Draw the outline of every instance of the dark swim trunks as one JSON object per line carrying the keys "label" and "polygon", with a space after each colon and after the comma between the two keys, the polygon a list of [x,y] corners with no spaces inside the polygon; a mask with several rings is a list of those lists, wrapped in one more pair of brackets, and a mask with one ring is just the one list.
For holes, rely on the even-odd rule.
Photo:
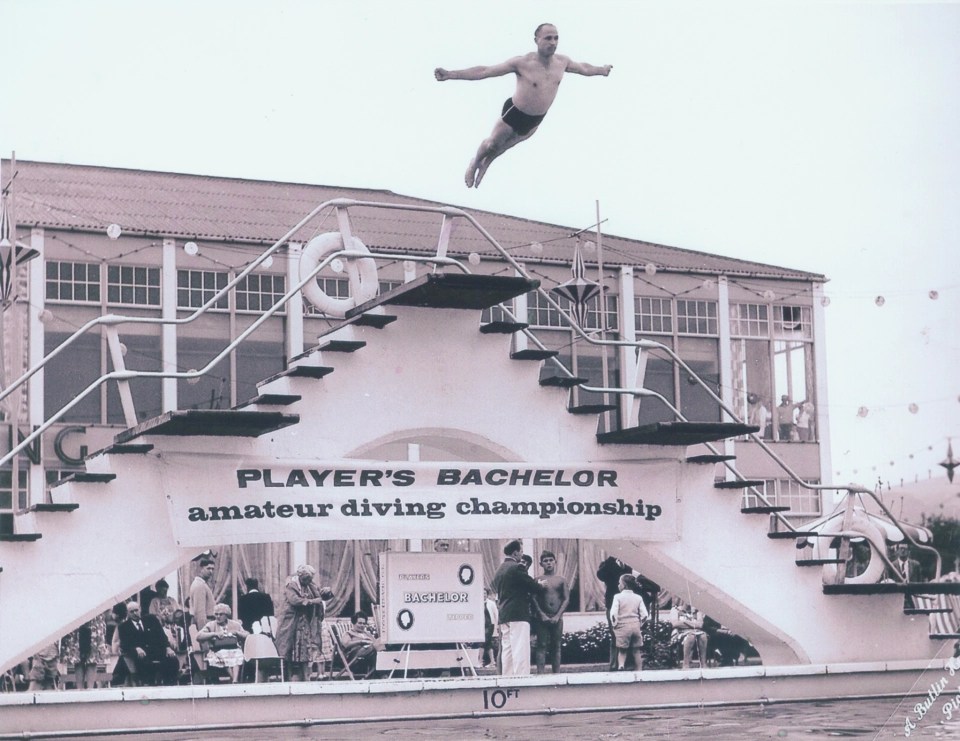
{"label": "dark swim trunks", "polygon": [[508,98],[505,102],[502,109],[501,119],[515,131],[519,135],[524,136],[528,134],[541,123],[546,114],[535,116],[524,113],[514,106],[512,98]]}

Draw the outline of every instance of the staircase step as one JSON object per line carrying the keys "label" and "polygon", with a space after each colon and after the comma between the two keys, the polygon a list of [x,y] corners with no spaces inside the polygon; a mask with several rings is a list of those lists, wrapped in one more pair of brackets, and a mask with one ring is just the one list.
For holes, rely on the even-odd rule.
{"label": "staircase step", "polygon": [[66,512],[75,510],[79,508],[79,503],[53,503],[45,502],[32,505],[27,509],[27,512]]}
{"label": "staircase step", "polygon": [[346,353],[351,353],[363,348],[368,344],[364,341],[342,340],[330,340],[330,341],[318,347],[318,351]]}
{"label": "staircase step", "polygon": [[771,539],[791,539],[813,537],[817,537],[820,535],[816,532],[810,531],[776,531],[772,532],[768,532],[767,537]]}
{"label": "staircase step", "polygon": [[456,309],[485,309],[536,289],[540,285],[540,281],[511,276],[495,276],[455,273],[430,273],[403,284],[377,297],[346,312],[346,317],[351,318],[364,313],[377,306],[390,305]]}
{"label": "staircase step", "polygon": [[354,322],[357,326],[367,326],[379,329],[383,328],[397,319],[396,315],[377,314],[370,313],[366,314],[358,315]]}
{"label": "staircase step", "polygon": [[529,323],[505,321],[493,321],[480,326],[480,332],[484,334],[513,334],[529,327]]}
{"label": "staircase step", "polygon": [[758,427],[736,423],[670,422],[660,422],[597,434],[597,439],[600,444],[640,444],[678,446],[686,446],[741,436],[750,432],[760,431]]}
{"label": "staircase step", "polygon": [[546,387],[550,387],[571,388],[586,383],[589,379],[570,376],[550,376],[552,377],[540,378],[539,385]]}
{"label": "staircase step", "polygon": [[530,348],[522,350],[516,351],[510,354],[510,358],[514,360],[543,360],[555,357],[559,355],[559,351],[549,350],[542,350],[538,348]]}
{"label": "staircase step", "polygon": [[326,366],[317,366],[300,364],[292,366],[257,383],[258,389],[281,378],[304,378],[321,379],[325,376],[333,372],[334,368]]}
{"label": "staircase step", "polygon": [[287,394],[264,393],[252,398],[236,407],[239,409],[254,405],[286,406],[301,400],[301,395]]}
{"label": "staircase step", "polygon": [[951,594],[960,595],[960,582],[916,582],[910,583],[883,582],[868,584],[845,584],[823,585],[823,594],[828,595],[839,595],[846,594],[859,595],[892,594],[928,595],[941,594]]}
{"label": "staircase step", "polygon": [[616,410],[618,406],[611,404],[584,404],[573,407],[568,407],[568,412],[577,415],[600,414],[607,412]]}
{"label": "staircase step", "polygon": [[794,563],[798,566],[811,566],[834,565],[845,563],[844,559],[834,559],[824,558],[822,559],[797,559]]}
{"label": "staircase step", "polygon": [[743,489],[760,486],[761,486],[765,483],[761,480],[746,480],[732,480],[717,482],[714,484],[714,488],[719,489],[724,489],[728,490],[733,489]]}
{"label": "staircase step", "polygon": [[111,473],[76,472],[68,475],[49,488],[72,482],[77,483],[106,483],[116,479],[116,473]]}
{"label": "staircase step", "polygon": [[110,454],[114,455],[125,454],[144,454],[151,451],[154,447],[154,444],[144,443],[136,443],[134,444],[116,444],[103,449],[93,455],[102,454]]}
{"label": "staircase step", "polygon": [[[318,352],[352,353],[366,346],[367,342],[356,340],[341,340],[333,339],[323,343],[312,347],[290,358],[287,365],[292,366],[299,360],[309,357]],[[342,327],[335,327],[333,331],[340,331]]]}
{"label": "staircase step", "polygon": [[0,533],[0,542],[32,542],[38,540],[43,536],[39,533]]}
{"label": "staircase step", "polygon": [[948,607],[926,608],[906,607],[904,610],[904,614],[909,615],[924,615],[944,613],[952,613],[953,609]]}
{"label": "staircase step", "polygon": [[732,455],[710,455],[703,455],[693,456],[686,458],[686,463],[701,464],[713,464],[736,460],[736,456]]}
{"label": "staircase step", "polygon": [[789,511],[792,507],[787,506],[763,505],[755,506],[741,508],[741,513],[746,514],[768,514]]}
{"label": "staircase step", "polygon": [[258,437],[264,434],[298,423],[300,419],[299,415],[270,411],[216,410],[176,410],[164,414],[142,423],[119,434],[115,438],[117,443],[122,443],[144,435],[187,436]]}

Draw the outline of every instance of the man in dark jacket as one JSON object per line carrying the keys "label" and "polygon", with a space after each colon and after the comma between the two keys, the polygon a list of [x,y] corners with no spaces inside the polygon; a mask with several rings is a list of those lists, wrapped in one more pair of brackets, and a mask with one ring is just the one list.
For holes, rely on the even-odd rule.
{"label": "man in dark jacket", "polygon": [[139,603],[131,602],[127,604],[128,619],[118,626],[120,652],[129,669],[133,670],[137,679],[144,684],[175,684],[179,669],[179,662],[160,621],[155,615],[142,616]]}
{"label": "man in dark jacket", "polygon": [[501,659],[503,675],[529,675],[531,671],[530,660],[530,624],[531,616],[530,601],[532,596],[543,591],[543,587],[522,567],[523,544],[518,540],[511,540],[504,548],[505,559],[494,575],[492,587],[498,596],[499,622],[501,633]]}
{"label": "man in dark jacket", "polygon": [[275,616],[275,609],[271,596],[259,590],[259,581],[255,578],[246,578],[245,583],[247,592],[239,597],[237,608],[238,618],[246,631],[253,632],[253,623],[259,621],[264,617]]}

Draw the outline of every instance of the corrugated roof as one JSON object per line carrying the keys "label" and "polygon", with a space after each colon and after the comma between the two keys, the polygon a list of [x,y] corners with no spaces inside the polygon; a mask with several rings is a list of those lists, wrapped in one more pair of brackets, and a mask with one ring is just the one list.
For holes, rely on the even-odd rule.
{"label": "corrugated roof", "polygon": [[[16,218],[20,226],[100,232],[115,222],[127,233],[204,240],[272,244],[320,203],[337,198],[432,206],[450,205],[380,190],[278,182],[18,160],[15,186]],[[821,282],[823,275],[603,234],[604,262],[606,266],[655,264],[658,270],[763,277]],[[573,228],[463,207],[516,259],[569,263]],[[371,209],[350,209],[355,233],[371,248],[430,253],[435,249],[441,218],[438,214]],[[456,228],[450,242],[450,253],[492,255],[496,253],[474,228]],[[310,224],[294,237],[305,242],[317,231],[317,224]],[[331,220],[320,231],[336,231],[336,222]],[[543,253],[532,253],[530,244],[542,243]],[[5,174],[9,175],[9,161],[3,160]]]}

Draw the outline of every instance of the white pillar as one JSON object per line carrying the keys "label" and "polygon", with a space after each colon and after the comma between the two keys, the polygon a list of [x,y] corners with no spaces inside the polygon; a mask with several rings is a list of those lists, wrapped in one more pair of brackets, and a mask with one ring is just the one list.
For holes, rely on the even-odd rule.
{"label": "white pillar", "polygon": [[[28,303],[26,309],[28,332],[27,364],[30,369],[37,366],[44,358],[45,328],[40,319],[40,314],[45,308],[45,283],[44,232],[43,228],[32,228],[31,233],[31,247],[40,254],[28,264]],[[28,398],[27,417],[27,426],[30,431],[44,422],[44,370],[41,369],[29,379],[27,387]],[[43,502],[46,485],[43,454],[43,445],[40,444],[40,464],[30,466],[28,470],[28,490],[31,504]],[[16,435],[12,442],[17,443]]]}
{"label": "white pillar", "polygon": [[[815,430],[819,449],[820,475],[820,483],[827,484],[832,483],[832,472],[831,441],[829,429],[829,407],[826,359],[826,339],[823,285],[815,282],[812,288],[813,347],[814,355],[815,393]],[[833,502],[822,501],[820,506],[825,507]]]}
{"label": "white pillar", "polygon": [[[717,282],[718,294],[718,339],[719,353],[718,357],[719,371],[720,396],[723,402],[730,408],[735,408],[733,396],[733,377],[730,323],[729,286],[727,276],[718,276]],[[724,442],[724,455],[735,455],[735,441],[727,438]],[[722,421],[732,421],[729,415],[725,411],[722,415]],[[728,472],[728,476],[732,476],[732,472]]]}
{"label": "white pillar", "polygon": [[[162,241],[161,284],[161,315],[164,320],[175,320],[177,311],[177,283],[176,244],[174,239],[166,238]],[[176,325],[164,324],[161,331],[162,368],[168,372],[175,372],[178,367]],[[177,378],[163,378],[162,383],[162,410],[166,412],[178,409]]]}
{"label": "white pillar", "polygon": [[[299,291],[291,297],[286,306],[285,338],[287,358],[291,358],[304,352],[304,309],[302,292]],[[302,252],[302,244],[290,242],[287,248],[287,289],[299,283],[299,263]]]}
{"label": "white pillar", "polygon": [[[420,445],[415,443],[411,443],[407,445],[407,460],[410,462],[420,462]],[[423,543],[422,539],[408,539],[408,552],[415,553],[423,552]]]}
{"label": "white pillar", "polygon": [[[517,322],[526,323],[528,314],[527,294],[525,293],[516,296],[513,300],[513,310],[514,316]],[[527,336],[522,332],[516,332],[512,335],[514,351],[526,350],[528,346]],[[522,277],[521,271],[515,271],[515,276]]]}
{"label": "white pillar", "polygon": [[[619,289],[620,295],[618,323],[621,339],[632,342],[636,340],[634,276],[632,266],[623,266],[620,270],[620,282]],[[620,346],[618,350],[621,373],[621,386],[626,387],[634,385],[638,378],[638,352],[637,348]],[[634,426],[635,409],[642,401],[629,394],[619,394],[621,426],[625,428]]]}

